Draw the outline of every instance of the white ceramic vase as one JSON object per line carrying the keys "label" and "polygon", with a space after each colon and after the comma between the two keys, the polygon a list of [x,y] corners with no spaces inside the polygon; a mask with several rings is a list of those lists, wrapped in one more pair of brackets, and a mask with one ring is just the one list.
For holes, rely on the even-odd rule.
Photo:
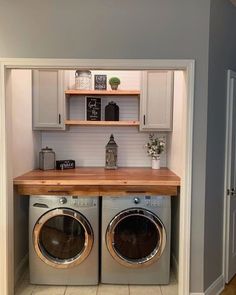
{"label": "white ceramic vase", "polygon": [[152,158],[152,169],[160,169],[160,158],[159,157],[157,158]]}

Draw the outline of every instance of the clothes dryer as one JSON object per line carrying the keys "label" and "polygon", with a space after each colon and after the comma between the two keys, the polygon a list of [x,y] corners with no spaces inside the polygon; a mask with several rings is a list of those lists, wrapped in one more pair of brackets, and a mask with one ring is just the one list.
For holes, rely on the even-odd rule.
{"label": "clothes dryer", "polygon": [[170,260],[170,241],[171,219],[171,208],[170,197],[162,196],[130,196],[128,197],[104,197],[102,201],[102,255],[101,278],[102,283],[119,284],[169,284]]}
{"label": "clothes dryer", "polygon": [[87,198],[75,196],[47,196],[40,195],[36,196],[30,196],[29,217],[29,251],[30,273],[30,283],[35,284],[76,285],[97,285],[99,276],[98,271],[99,270],[98,245],[99,203],[98,198]]}

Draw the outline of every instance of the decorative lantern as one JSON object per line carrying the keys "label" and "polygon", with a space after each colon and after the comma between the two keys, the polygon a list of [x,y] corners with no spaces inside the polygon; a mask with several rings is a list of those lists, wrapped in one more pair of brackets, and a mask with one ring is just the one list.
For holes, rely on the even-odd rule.
{"label": "decorative lantern", "polygon": [[115,141],[114,138],[113,134],[111,134],[110,139],[106,146],[106,163],[105,168],[108,169],[117,169],[117,154],[118,146]]}

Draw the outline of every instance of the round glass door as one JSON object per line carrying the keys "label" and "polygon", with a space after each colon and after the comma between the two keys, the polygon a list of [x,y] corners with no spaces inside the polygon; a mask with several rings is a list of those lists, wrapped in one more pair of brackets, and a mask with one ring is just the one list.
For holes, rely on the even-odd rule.
{"label": "round glass door", "polygon": [[35,250],[38,256],[46,263],[57,268],[68,268],[80,264],[89,254],[92,248],[93,242],[93,233],[90,225],[84,216],[73,210],[59,208],[61,209],[55,209],[46,213],[39,219],[34,228],[33,237]]}
{"label": "round glass door", "polygon": [[125,266],[136,268],[150,265],[159,259],[165,247],[166,241],[166,235],[164,226],[157,216],[151,212],[143,209],[139,209],[135,208],[126,210],[115,216],[115,217],[110,223],[107,229],[106,236],[106,241],[109,252],[116,261]]}

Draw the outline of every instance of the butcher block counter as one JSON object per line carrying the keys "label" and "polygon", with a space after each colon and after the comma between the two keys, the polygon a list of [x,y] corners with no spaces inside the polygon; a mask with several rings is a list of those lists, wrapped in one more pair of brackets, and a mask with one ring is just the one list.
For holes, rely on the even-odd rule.
{"label": "butcher block counter", "polygon": [[27,173],[14,179],[14,184],[19,194],[24,195],[72,195],[95,196],[122,196],[135,194],[158,195],[177,196],[180,185],[180,178],[167,168],[162,168],[158,170],[154,170],[150,168],[119,168],[116,170],[107,170],[103,168],[80,168],[64,170],[49,170],[45,171],[39,170],[34,170]]}

